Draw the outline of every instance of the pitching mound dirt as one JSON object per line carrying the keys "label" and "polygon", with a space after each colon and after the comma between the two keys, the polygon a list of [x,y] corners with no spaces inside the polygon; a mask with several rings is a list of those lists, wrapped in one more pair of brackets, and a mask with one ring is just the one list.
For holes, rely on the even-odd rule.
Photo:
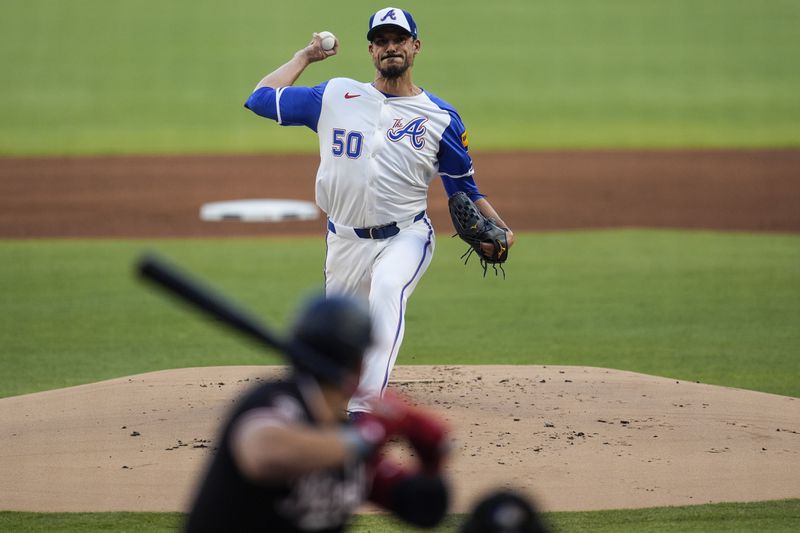
{"label": "pitching mound dirt", "polygon": [[[604,369],[548,366],[398,366],[391,386],[421,403],[438,408],[454,429],[454,455],[450,469],[455,489],[455,511],[461,512],[489,489],[511,486],[528,492],[545,510],[577,510],[694,504],[727,501],[749,501],[800,497],[800,399]],[[40,511],[184,511],[195,480],[215,446],[217,427],[236,397],[248,387],[282,372],[279,367],[219,367],[164,371],[0,400],[0,509]]]}

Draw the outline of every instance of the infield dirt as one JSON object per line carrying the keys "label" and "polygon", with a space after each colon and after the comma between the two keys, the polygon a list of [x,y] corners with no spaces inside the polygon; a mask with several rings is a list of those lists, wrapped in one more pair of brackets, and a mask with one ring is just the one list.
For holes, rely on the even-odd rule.
{"label": "infield dirt", "polygon": [[[795,498],[800,496],[800,399],[604,369],[548,366],[401,366],[396,369],[390,387],[441,413],[453,428],[453,458],[450,468],[455,493],[454,510],[463,513],[480,496],[497,487],[523,489],[546,510],[583,510]],[[4,509],[43,511],[173,511],[184,510],[199,472],[217,445],[217,428],[237,396],[248,387],[283,371],[278,367],[220,367],[164,371],[0,400],[0,500]],[[399,459],[410,460],[405,450],[396,450]]]}
{"label": "infield dirt", "polygon": [[[489,488],[508,486],[524,488],[547,510],[622,508],[800,497],[800,409],[797,399],[610,370],[572,367],[399,367],[392,385],[423,404],[439,408],[454,427],[455,444],[452,471],[456,491],[455,510],[460,512]],[[218,422],[237,394],[274,370],[263,367],[232,367],[167,371],[0,400],[0,509],[41,511],[184,510],[193,480],[214,448]],[[601,227],[645,227],[800,232],[800,150],[763,151],[549,152],[475,155],[478,182],[505,220],[518,231]],[[324,220],[270,224],[212,223],[199,221],[198,210],[204,202],[248,198],[291,198],[312,200],[316,156],[0,158],[0,238],[263,236],[324,233]],[[428,209],[439,231],[450,229],[443,190],[434,183]]]}
{"label": "infield dirt", "polygon": [[[547,230],[604,227],[643,227],[800,232],[800,150],[743,151],[659,151],[643,152],[607,151],[512,153],[475,153],[476,181],[510,226],[517,230]],[[42,158],[0,158],[0,238],[59,237],[200,237],[246,235],[321,234],[326,230],[323,221],[246,224],[235,222],[204,222],[199,219],[200,206],[207,202],[248,198],[289,198],[313,201],[317,155]],[[435,226],[449,233],[451,226],[443,187],[436,182],[430,187],[429,211]]]}

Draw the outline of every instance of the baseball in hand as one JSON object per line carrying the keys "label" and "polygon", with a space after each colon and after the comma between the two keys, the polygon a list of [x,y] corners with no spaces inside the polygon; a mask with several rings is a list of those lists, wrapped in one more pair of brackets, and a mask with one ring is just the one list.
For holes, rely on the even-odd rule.
{"label": "baseball in hand", "polygon": [[326,51],[331,50],[334,48],[336,40],[335,35],[328,31],[323,31],[319,33],[322,49]]}

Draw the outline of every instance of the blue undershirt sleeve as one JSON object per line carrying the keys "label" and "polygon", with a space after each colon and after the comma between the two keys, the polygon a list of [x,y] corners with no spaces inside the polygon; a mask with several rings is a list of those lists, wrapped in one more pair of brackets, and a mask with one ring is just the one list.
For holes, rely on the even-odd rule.
{"label": "blue undershirt sleeve", "polygon": [[475,201],[486,196],[480,193],[472,175],[467,177],[457,179],[442,175],[441,178],[448,197],[452,196],[458,192],[464,192],[474,201]]}
{"label": "blue undershirt sleeve", "polygon": [[472,159],[468,152],[468,139],[465,127],[457,113],[450,111],[451,121],[442,136],[438,157],[439,163],[439,172],[445,189],[449,197],[459,191],[464,192],[474,201],[484,197],[480,192],[474,180],[474,173]]}
{"label": "blue undershirt sleeve", "polygon": [[327,82],[314,87],[285,87],[276,89],[268,87],[262,87],[253,92],[245,103],[246,108],[263,117],[277,121],[281,126],[302,125],[308,127],[316,132],[322,106],[322,99]]}
{"label": "blue undershirt sleeve", "polygon": [[473,177],[473,163],[468,150],[468,138],[466,129],[459,115],[451,105],[432,94],[427,93],[431,100],[443,110],[447,111],[450,116],[450,123],[443,132],[437,157],[439,166],[438,168],[446,193],[450,196],[460,191],[464,192],[474,201],[486,196],[480,193]]}

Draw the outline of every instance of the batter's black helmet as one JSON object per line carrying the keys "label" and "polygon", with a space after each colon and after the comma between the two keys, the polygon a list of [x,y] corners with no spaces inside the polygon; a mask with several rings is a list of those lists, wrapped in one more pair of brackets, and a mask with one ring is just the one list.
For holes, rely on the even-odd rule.
{"label": "batter's black helmet", "polygon": [[[367,305],[357,300],[342,296],[316,297],[308,301],[297,316],[290,332],[289,348],[295,364],[303,370],[326,382],[338,383],[342,373],[359,370],[365,352],[372,342],[372,325]],[[304,356],[309,350],[337,369],[339,375],[334,375],[314,364],[305,364]]]}

